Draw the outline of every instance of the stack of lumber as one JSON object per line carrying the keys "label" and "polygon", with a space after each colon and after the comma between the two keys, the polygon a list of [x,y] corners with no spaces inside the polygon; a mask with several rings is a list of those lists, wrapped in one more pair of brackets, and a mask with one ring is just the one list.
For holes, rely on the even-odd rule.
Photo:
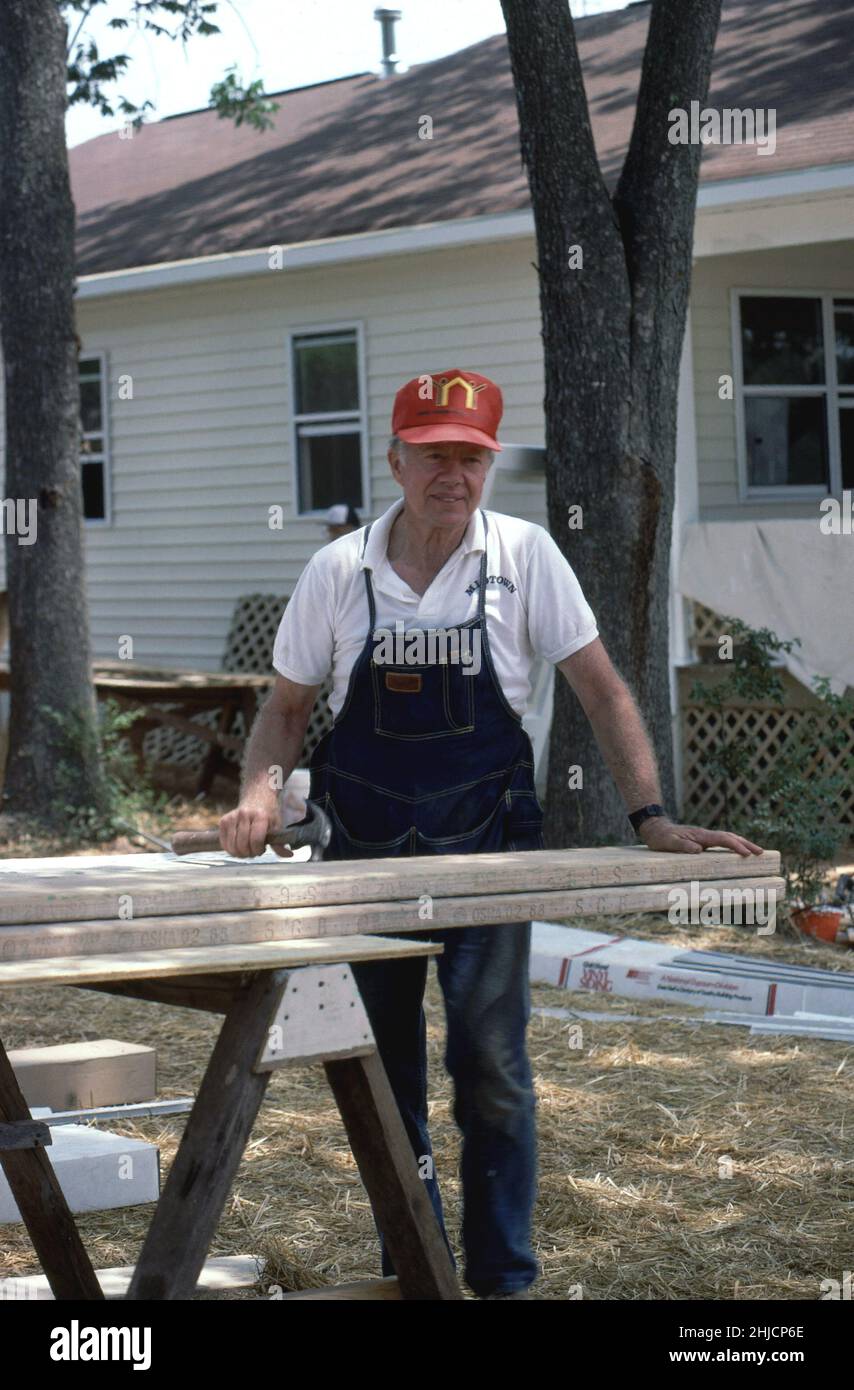
{"label": "stack of lumber", "polygon": [[4,861],[0,866],[0,985],[31,982],[82,983],[97,959],[139,956],[142,969],[160,962],[164,974],[177,953],[195,952],[199,970],[237,968],[242,958],[249,964],[274,942],[318,942],[362,934],[418,932],[427,929],[539,919],[548,922],[580,917],[668,910],[675,887],[695,882],[723,891],[735,878],[744,890],[759,889],[778,898],[785,891],[776,851],[745,859],[724,850],[694,855],[655,853],[642,846],[313,863],[287,861],[244,863],[225,857],[198,865],[165,853]]}

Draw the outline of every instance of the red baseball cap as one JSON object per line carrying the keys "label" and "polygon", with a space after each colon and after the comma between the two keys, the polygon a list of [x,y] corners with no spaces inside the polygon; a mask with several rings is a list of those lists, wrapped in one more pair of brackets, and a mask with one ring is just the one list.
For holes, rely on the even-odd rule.
{"label": "red baseball cap", "polygon": [[444,371],[424,374],[408,382],[396,394],[392,418],[392,432],[407,443],[428,443],[440,441],[470,442],[494,451],[501,451],[501,446],[495,437],[503,412],[503,398],[500,388],[488,378],[473,372],[449,369]]}

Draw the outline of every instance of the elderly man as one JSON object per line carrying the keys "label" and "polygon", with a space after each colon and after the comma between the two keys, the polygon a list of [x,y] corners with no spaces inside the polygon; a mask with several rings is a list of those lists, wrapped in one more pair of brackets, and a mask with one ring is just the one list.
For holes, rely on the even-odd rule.
{"label": "elderly man", "polygon": [[[271,767],[287,776],[297,761],[318,688],[331,670],[333,725],[312,758],[311,798],[325,808],[334,828],[327,859],[541,849],[542,814],[535,791],[532,747],[522,725],[532,663],[538,656],[557,665],[581,701],[641,839],[652,849],[694,852],[719,844],[747,856],[760,848],[737,836],[674,824],[663,811],[654,752],[634,700],[610,662],[574,572],[547,532],[537,525],[478,508],[504,405],[498,385],[473,372],[454,369],[414,378],[396,393],[388,460],[403,495],[374,523],[316,552],[295,588],[275,641],[276,686],[249,739],[240,805],[221,820],[221,844],[235,856],[259,854],[278,821],[277,793],[271,789]],[[421,932],[445,946],[437,965],[447,1018],[446,1065],[454,1083],[454,1117],[462,1133],[463,1243],[468,1284],[481,1298],[526,1298],[539,1269],[531,1247],[531,1220],[536,1188],[535,1100],[524,1035],[529,1018],[530,922]],[[424,958],[354,966],[381,1055],[443,1232],[444,1224],[428,1129],[424,994],[427,966]],[[394,1272],[383,1246],[383,1272]]]}

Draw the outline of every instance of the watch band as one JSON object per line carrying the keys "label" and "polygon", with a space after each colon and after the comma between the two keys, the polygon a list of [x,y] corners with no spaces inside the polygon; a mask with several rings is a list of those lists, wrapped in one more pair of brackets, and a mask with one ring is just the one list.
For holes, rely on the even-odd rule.
{"label": "watch band", "polygon": [[667,817],[667,812],[661,805],[655,804],[648,804],[629,814],[628,818],[634,830],[637,834],[642,823],[647,819],[655,817]]}

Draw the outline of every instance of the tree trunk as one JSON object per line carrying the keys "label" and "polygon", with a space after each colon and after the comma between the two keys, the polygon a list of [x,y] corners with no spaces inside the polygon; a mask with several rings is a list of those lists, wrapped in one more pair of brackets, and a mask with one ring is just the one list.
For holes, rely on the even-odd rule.
{"label": "tree trunk", "polygon": [[[669,143],[668,111],[706,98],[721,0],[653,0],[632,141],[615,195],[610,197],[596,157],[572,20],[566,0],[502,0],[517,98],[522,156],[527,169],[535,218],[544,344],[548,522],[552,535],[572,565],[597,618],[602,639],[644,714],[658,755],[664,799],[675,812],[669,680],[668,597],[675,463],[678,375],[690,285],[694,217],[701,148]],[[614,843],[632,838],[624,807],[578,701],[558,676],[549,754],[546,837],[551,845]],[[584,784],[570,790],[568,773],[580,767]]]}
{"label": "tree trunk", "polygon": [[104,805],[90,664],[79,467],[79,394],[74,316],[74,210],[70,190],[64,121],[66,102],[66,27],[55,0],[5,0],[0,12],[0,308],[5,375],[6,465],[5,497],[35,523],[35,541],[11,530],[6,506],[6,556],[10,614],[11,689],[10,732],[3,810],[56,826],[71,809]]}

